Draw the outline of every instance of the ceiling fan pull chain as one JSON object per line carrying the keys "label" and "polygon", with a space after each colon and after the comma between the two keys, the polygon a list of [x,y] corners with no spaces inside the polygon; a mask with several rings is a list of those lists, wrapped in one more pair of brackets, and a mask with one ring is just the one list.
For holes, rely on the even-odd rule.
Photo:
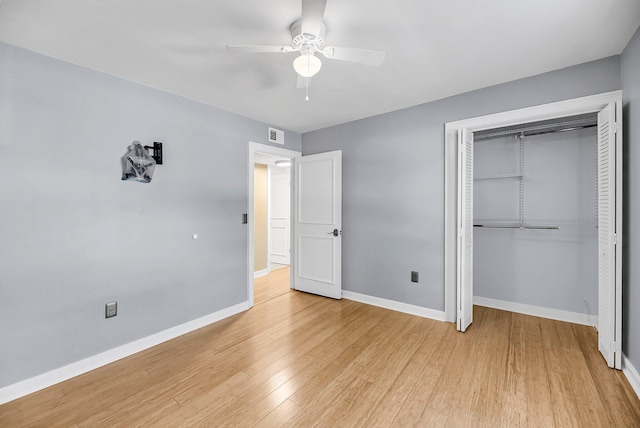
{"label": "ceiling fan pull chain", "polygon": [[308,101],[309,99],[308,93],[309,85],[309,78],[307,75],[306,80],[306,95],[305,100]]}

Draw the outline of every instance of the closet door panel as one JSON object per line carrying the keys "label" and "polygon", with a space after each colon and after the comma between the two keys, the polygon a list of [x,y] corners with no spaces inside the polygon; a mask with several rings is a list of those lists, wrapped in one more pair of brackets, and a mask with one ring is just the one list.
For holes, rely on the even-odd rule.
{"label": "closet door panel", "polygon": [[458,179],[458,242],[457,299],[458,306],[457,327],[458,331],[464,332],[472,322],[473,314],[473,147],[472,142],[473,134],[463,128],[458,135],[459,148]]}
{"label": "closet door panel", "polygon": [[601,111],[598,115],[598,141],[597,154],[598,176],[598,244],[599,266],[599,309],[598,332],[598,347],[610,367],[616,367],[616,330],[621,326],[617,326],[616,305],[616,210],[616,162],[615,107],[611,105]]}

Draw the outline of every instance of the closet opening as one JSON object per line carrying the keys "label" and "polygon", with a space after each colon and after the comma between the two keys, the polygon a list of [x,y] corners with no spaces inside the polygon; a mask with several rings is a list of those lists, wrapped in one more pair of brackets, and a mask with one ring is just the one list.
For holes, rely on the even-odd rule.
{"label": "closet opening", "polygon": [[568,321],[597,327],[598,299],[597,167],[597,114],[592,114],[474,132],[473,171],[473,301],[475,305],[504,309],[531,306],[530,313],[540,308]]}
{"label": "closet opening", "polygon": [[473,305],[487,306],[531,315],[593,326],[598,330],[598,347],[610,367],[622,368],[621,340],[622,178],[621,92],[604,94],[455,122],[446,124],[445,211],[445,309],[448,321],[456,322],[458,330],[463,332],[473,323]]}

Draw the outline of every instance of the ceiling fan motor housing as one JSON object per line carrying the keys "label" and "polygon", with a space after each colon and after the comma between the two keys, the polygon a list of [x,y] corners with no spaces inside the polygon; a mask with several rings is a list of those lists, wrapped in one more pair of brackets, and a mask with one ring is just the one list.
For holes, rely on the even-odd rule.
{"label": "ceiling fan motor housing", "polygon": [[290,29],[292,40],[292,47],[296,50],[300,51],[304,53],[305,51],[311,53],[322,50],[324,46],[324,39],[326,32],[326,28],[323,22],[321,26],[319,34],[317,36],[312,34],[301,33],[301,20],[297,20],[291,24]]}

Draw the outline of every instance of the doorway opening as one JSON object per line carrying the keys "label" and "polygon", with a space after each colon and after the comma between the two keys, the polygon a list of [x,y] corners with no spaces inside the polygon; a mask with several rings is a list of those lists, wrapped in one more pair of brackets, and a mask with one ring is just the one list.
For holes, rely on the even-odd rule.
{"label": "doorway opening", "polygon": [[[290,213],[289,246],[290,250],[289,287],[299,291],[336,299],[342,298],[342,166],[342,151],[334,151],[302,156],[300,152],[250,142],[248,161],[248,225],[247,302],[250,308],[255,304],[256,239],[255,226],[255,197],[254,184],[256,159],[264,155],[293,161],[290,170]],[[278,250],[278,245],[274,245],[273,259],[283,261],[275,257],[286,252]],[[269,263],[265,269],[270,269]]]}
{"label": "doorway opening", "polygon": [[292,171],[291,164],[294,158],[301,156],[300,152],[251,142],[249,146],[248,177],[248,255],[247,278],[248,288],[247,293],[249,306],[266,301],[288,291],[293,286],[290,251],[291,247],[291,181]]}
{"label": "doorway opening", "polygon": [[289,279],[291,242],[290,230],[291,194],[290,178],[291,174],[291,159],[281,156],[256,152],[254,160],[254,303],[258,304],[279,296],[289,291],[291,284]]}

